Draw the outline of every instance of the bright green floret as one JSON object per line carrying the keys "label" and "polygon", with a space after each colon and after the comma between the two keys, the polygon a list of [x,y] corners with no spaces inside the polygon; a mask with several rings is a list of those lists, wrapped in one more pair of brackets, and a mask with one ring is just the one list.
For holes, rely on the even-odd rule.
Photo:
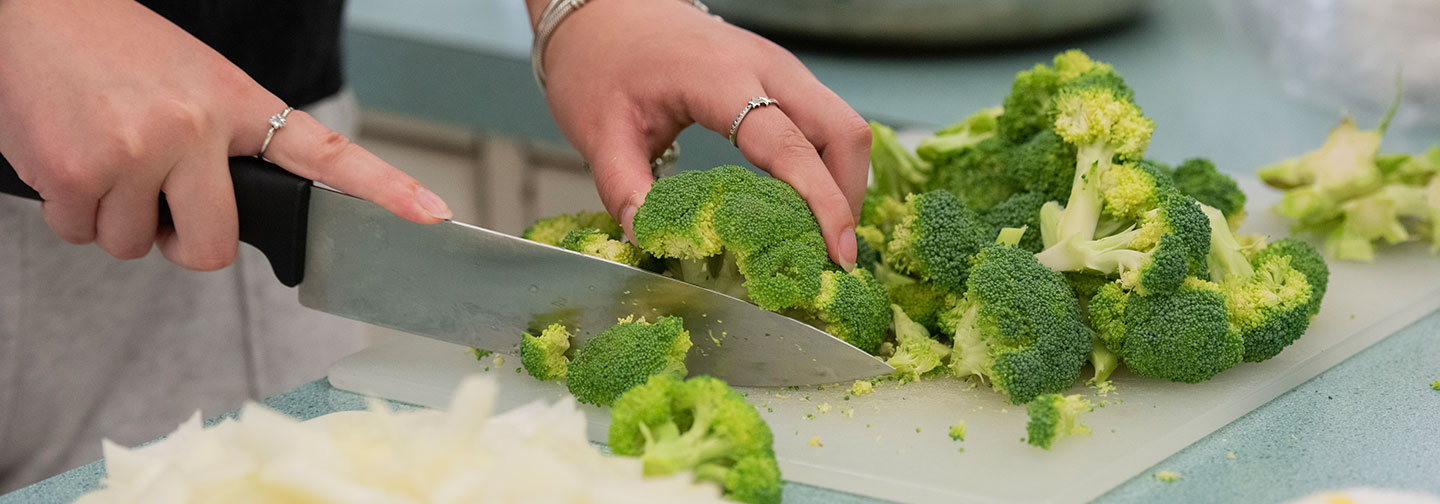
{"label": "bright green floret", "polygon": [[941,332],[948,334],[953,332],[953,328],[944,328],[940,323],[940,315],[950,308],[950,296],[927,283],[921,282],[911,282],[889,287],[889,293],[893,304],[897,305],[908,315],[910,319],[929,330]]}
{"label": "bright green floret", "polygon": [[952,194],[941,190],[933,190],[926,193],[911,195],[906,199],[907,214],[895,229],[884,255],[885,264],[899,272],[911,275],[934,285],[945,292],[958,293],[964,291],[964,283],[970,267],[970,259],[984,244],[993,240],[993,236],[987,238],[989,227]]}
{"label": "bright green floret", "polygon": [[1002,107],[993,107],[977,111],[961,121],[936,131],[932,136],[921,141],[916,149],[917,158],[934,163],[995,136],[997,127],[997,119],[1002,113]]}
{"label": "bright green floret", "polygon": [[1025,181],[1019,177],[1011,159],[1014,147],[998,138],[990,138],[955,153],[949,153],[946,158],[936,161],[933,178],[928,189],[945,189],[958,197],[960,201],[975,210],[983,210],[1000,203],[1013,194],[1024,189]]}
{"label": "bright green floret", "polygon": [[1142,295],[1132,293],[1116,284],[1106,285],[1089,303],[1090,321],[1099,339],[1112,351],[1118,354],[1128,369],[1139,375],[1187,383],[1197,383],[1208,379],[1240,362],[1244,346],[1240,333],[1231,326],[1225,296],[1216,284],[1191,277],[1179,289],[1169,293]]}
{"label": "bright green floret", "polygon": [[566,235],[559,245],[563,248],[588,255],[632,266],[641,266],[649,257],[644,251],[626,241],[619,240],[612,237],[607,233],[597,228],[587,228],[572,231]]}
{"label": "bright green floret", "polygon": [[586,342],[576,353],[575,357],[568,365],[567,388],[578,400],[585,403],[606,406],[631,388],[643,384],[653,375],[685,376],[687,372],[684,360],[691,345],[689,334],[680,318],[666,316],[651,324],[642,319],[627,318]]}
{"label": "bright green floret", "polygon": [[1225,216],[1232,229],[1237,229],[1245,216],[1245,208],[1246,196],[1232,177],[1219,171],[1210,160],[1203,158],[1192,158],[1184,162],[1174,169],[1172,176],[1176,188],[1203,204],[1219,209]]}
{"label": "bright green floret", "polygon": [[1077,380],[1091,350],[1091,337],[1083,323],[1077,300],[1061,274],[1042,266],[1031,253],[1008,244],[991,244],[974,257],[963,296],[945,318],[955,330],[950,369],[958,376],[975,376],[991,381],[993,388],[1002,392],[1015,404],[1025,404],[1040,394],[1063,391]]}
{"label": "bright green floret", "polygon": [[[1087,240],[1094,237],[1102,207],[1101,182],[1114,187],[1116,176],[1106,176],[1116,158],[1123,160],[1138,160],[1148,145],[1154,125],[1126,95],[1121,88],[1103,85],[1063,87],[1055,98],[1053,128],[1055,133],[1068,143],[1076,147],[1076,168],[1067,205],[1059,227],[1059,240]],[[1106,207],[1123,214],[1133,209],[1125,200]],[[1119,177],[1120,184],[1130,182],[1131,178]],[[1115,195],[1122,200],[1128,195],[1122,191]],[[1132,194],[1131,197],[1146,198],[1147,194]]]}
{"label": "bright green floret", "polygon": [[556,323],[549,326],[538,337],[528,333],[523,334],[520,348],[521,362],[525,370],[533,377],[539,380],[558,380],[566,377],[569,363],[566,353],[570,348],[570,333],[564,325]]}
{"label": "bright green floret", "polygon": [[1039,252],[1044,249],[1041,233],[1041,208],[1048,202],[1043,194],[1036,192],[1027,192],[1016,194],[980,214],[981,220],[989,226],[987,236],[995,236],[1003,228],[1024,228],[1023,237],[1018,241],[1018,246],[1033,253]]}
{"label": "bright green floret", "polygon": [[[1092,60],[1080,50],[1069,50],[1054,57],[1051,67],[1041,64],[1017,74],[1010,93],[1004,100],[1003,107],[1004,112],[996,119],[999,136],[1012,143],[1021,143],[1048,128],[1056,96],[1063,86],[1079,81],[1105,81],[1114,83],[1119,80],[1109,65]],[[1117,88],[1130,93],[1121,83]]]}
{"label": "bright green floret", "polygon": [[566,235],[573,231],[590,228],[595,228],[606,234],[609,238],[620,240],[623,236],[623,232],[619,224],[607,213],[582,211],[574,214],[563,214],[545,218],[536,221],[521,234],[523,238],[553,246],[560,246]]}
{"label": "bright green floret", "polygon": [[[1317,253],[1301,242],[1287,242],[1271,253],[1257,254],[1253,262],[1246,259],[1238,241],[1225,226],[1219,225],[1215,232],[1211,264],[1211,276],[1224,293],[1231,324],[1237,329],[1244,342],[1244,361],[1259,362],[1273,357],[1304,334],[1313,315],[1318,309],[1319,301],[1309,281],[1309,276],[1328,279],[1328,269],[1323,269],[1323,260],[1317,263]],[[1216,208],[1203,207],[1212,222],[1223,222],[1223,215]],[[1308,275],[1292,265],[1292,260],[1310,271]]]}
{"label": "bright green floret", "polygon": [[637,241],[645,251],[668,262],[669,273],[685,281],[745,299],[765,309],[823,323],[829,332],[867,351],[876,352],[889,323],[888,297],[868,269],[860,268],[848,275],[830,260],[816,220],[803,199],[788,184],[776,178],[761,177],[739,166],[722,166],[711,170],[687,172],[657,181],[637,213],[634,226]]}
{"label": "bright green floret", "polygon": [[892,305],[893,317],[893,330],[896,340],[895,353],[885,362],[895,368],[892,374],[903,382],[919,380],[921,376],[928,374],[936,370],[943,370],[943,362],[951,353],[950,346],[931,338],[929,331],[923,326],[911,320],[899,305]]}
{"label": "bright green floret", "polygon": [[955,424],[949,427],[948,436],[955,441],[964,441],[967,429],[965,420],[962,419]]}
{"label": "bright green floret", "polygon": [[646,476],[665,476],[688,471],[699,481],[714,483],[721,488],[728,499],[749,504],[778,504],[781,500],[782,479],[773,451],[772,432],[754,408],[721,380],[705,376],[684,380],[672,375],[658,375],[627,392],[616,401],[611,412],[609,446],[615,455],[640,457]]}
{"label": "bright green floret", "polygon": [[1057,392],[1038,396],[1026,406],[1029,419],[1027,426],[1027,443],[1049,451],[1054,442],[1070,436],[1089,435],[1092,431],[1080,421],[1082,416],[1092,410],[1090,402],[1078,395],[1063,396]]}

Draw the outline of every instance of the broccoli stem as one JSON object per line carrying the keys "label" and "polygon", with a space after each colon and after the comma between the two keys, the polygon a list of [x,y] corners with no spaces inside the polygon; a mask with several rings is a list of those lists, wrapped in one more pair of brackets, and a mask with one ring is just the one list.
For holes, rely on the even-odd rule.
{"label": "broccoli stem", "polygon": [[986,343],[981,339],[979,327],[979,305],[968,300],[962,302],[960,319],[956,326],[956,331],[950,366],[955,375],[962,377],[972,375],[979,375],[983,379],[990,374],[987,364],[988,356]]}
{"label": "broccoli stem", "polygon": [[1254,275],[1255,271],[1249,260],[1242,251],[1243,247],[1230,229],[1222,212],[1202,203],[1201,208],[1209,221],[1211,229],[1211,246],[1206,258],[1213,282],[1220,283],[1228,279],[1243,280],[1248,279]]}
{"label": "broccoli stem", "polygon": [[1059,236],[1061,242],[1070,239],[1088,240],[1094,237],[1099,220],[1101,201],[1099,187],[1099,178],[1110,165],[1116,149],[1104,142],[1077,146],[1077,168],[1072,184],[1072,190],[1059,226]]}
{"label": "broccoli stem", "polygon": [[[714,466],[713,462],[725,459],[733,450],[731,444],[710,435],[709,429],[715,413],[710,408],[698,408],[693,412],[694,417],[689,428],[683,434],[673,421],[661,425],[655,431],[648,431],[643,423],[641,429],[646,442],[642,463],[646,475],[667,475],[682,471],[697,471],[708,466]],[[716,482],[723,483],[724,466],[718,466],[720,477]]]}

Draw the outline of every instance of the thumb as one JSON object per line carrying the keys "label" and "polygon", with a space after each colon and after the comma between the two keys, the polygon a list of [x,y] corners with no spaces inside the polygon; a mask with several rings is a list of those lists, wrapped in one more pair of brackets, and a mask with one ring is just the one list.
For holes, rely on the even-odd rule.
{"label": "thumb", "polygon": [[[352,142],[347,137],[326,127],[307,113],[296,109],[287,115],[284,127],[276,130],[263,158],[295,174],[321,183],[376,204],[404,219],[423,224],[431,224],[452,218],[453,213],[441,198],[421,185],[418,181]],[[257,142],[252,150],[242,154],[253,154],[261,143]]]}
{"label": "thumb", "polygon": [[651,172],[650,158],[642,147],[643,143],[637,139],[628,140],[620,139],[602,146],[589,158],[591,168],[599,195],[606,209],[621,225],[628,240],[636,244],[633,229],[633,220],[654,180]]}

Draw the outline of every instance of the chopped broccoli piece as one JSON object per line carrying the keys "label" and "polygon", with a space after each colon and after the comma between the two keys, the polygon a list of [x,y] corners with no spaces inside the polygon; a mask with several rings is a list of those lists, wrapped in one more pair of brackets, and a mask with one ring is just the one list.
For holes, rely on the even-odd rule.
{"label": "chopped broccoli piece", "polygon": [[873,392],[874,390],[873,384],[869,381],[861,380],[856,380],[848,390],[849,394],[856,396],[860,396],[867,395]]}
{"label": "chopped broccoli piece", "polygon": [[1219,210],[1205,206],[1203,210],[1212,221],[1211,277],[1220,287],[1225,297],[1231,325],[1237,330],[1244,343],[1244,361],[1259,362],[1273,357],[1304,334],[1311,319],[1318,310],[1324,286],[1317,292],[1310,284],[1309,277],[1315,277],[1322,285],[1328,282],[1328,270],[1319,254],[1307,244],[1297,240],[1281,241],[1276,250],[1257,252],[1250,262],[1239,249],[1241,245],[1226,226],[1219,224],[1224,218]]}
{"label": "chopped broccoli piece", "polygon": [[964,441],[966,433],[966,423],[964,419],[960,420],[949,428],[948,434],[951,439],[955,441]]}
{"label": "chopped broccoli piece", "polygon": [[617,455],[640,457],[646,476],[665,476],[688,471],[698,480],[717,484],[729,500],[751,504],[778,504],[781,499],[782,479],[774,456],[772,432],[756,410],[721,380],[706,376],[683,380],[675,375],[661,374],[630,390],[616,400],[612,412],[608,439],[611,450]]}
{"label": "chopped broccoli piece", "polygon": [[1057,393],[1049,393],[1037,397],[1026,405],[1029,420],[1027,427],[1027,443],[1049,451],[1054,442],[1069,436],[1090,434],[1091,430],[1080,422],[1080,418],[1092,409],[1089,401],[1078,395],[1063,396]]}
{"label": "chopped broccoli piece", "polygon": [[572,214],[562,214],[537,220],[522,233],[522,238],[554,246],[560,246],[566,235],[573,231],[590,228],[598,229],[613,239],[619,240],[623,238],[623,231],[619,224],[607,213],[583,211]]}
{"label": "chopped broccoli piece", "polygon": [[1119,355],[1126,367],[1136,374],[1187,383],[1197,383],[1208,379],[1240,362],[1245,346],[1240,334],[1230,323],[1225,296],[1217,284],[1191,277],[1177,291],[1144,295],[1134,294],[1114,283],[1104,286],[1089,303],[1090,322],[1100,340],[1108,348]]}
{"label": "chopped broccoli piece", "polygon": [[906,200],[907,215],[896,228],[883,257],[887,265],[900,272],[913,275],[946,292],[958,293],[963,291],[970,259],[987,241],[988,228],[975,213],[966,208],[952,193],[939,190],[933,190],[925,193],[909,195]]}
{"label": "chopped broccoli piece", "polygon": [[523,334],[520,348],[521,362],[525,370],[533,377],[539,380],[555,380],[565,378],[569,361],[565,354],[570,349],[570,331],[562,324],[557,323],[549,325],[538,337],[527,333]]}
{"label": "chopped broccoli piece", "polygon": [[928,330],[923,326],[910,320],[900,306],[892,305],[893,332],[896,336],[897,344],[895,354],[885,361],[895,369],[892,375],[898,378],[903,382],[919,380],[921,376],[929,373],[933,370],[943,370],[943,362],[950,354],[951,350],[949,346],[931,338]]}
{"label": "chopped broccoli piece", "polygon": [[1309,185],[1317,189],[1320,195],[1337,201],[1368,193],[1383,184],[1382,175],[1376,161],[1383,133],[1381,129],[1361,131],[1353,120],[1344,117],[1339,125],[1332,129],[1322,147],[1297,158],[1278,162],[1262,168],[1258,173],[1261,179],[1274,187],[1286,189]]}
{"label": "chopped broccoli piece", "polygon": [[953,332],[953,328],[944,328],[940,323],[940,315],[950,308],[952,296],[938,290],[931,284],[923,282],[912,282],[894,286],[889,289],[890,296],[893,303],[901,308],[908,315],[911,320],[929,330],[948,334]]}
{"label": "chopped broccoli piece", "polygon": [[1158,471],[1152,476],[1157,480],[1166,483],[1173,483],[1182,479],[1181,475],[1179,473],[1171,471]]}
{"label": "chopped broccoli piece", "polygon": [[1011,155],[1014,147],[998,138],[990,138],[954,154],[936,164],[932,181],[927,188],[946,190],[957,196],[959,200],[975,210],[987,209],[1005,200],[1025,187],[1025,181],[1020,178],[1012,166]]}
{"label": "chopped broccoli piece", "polygon": [[959,122],[936,131],[934,135],[921,141],[916,149],[916,155],[923,160],[934,163],[995,136],[998,118],[1003,112],[1002,107],[993,107],[979,110]]}
{"label": "chopped broccoli piece", "polygon": [[486,357],[490,356],[493,352],[489,350],[485,350],[478,348],[470,348],[471,352],[477,360],[482,360]]}
{"label": "chopped broccoli piece", "polygon": [[1440,391],[1440,380],[1434,380],[1430,385],[1431,389],[1436,391]]}
{"label": "chopped broccoli piece", "polygon": [[644,251],[626,241],[619,240],[612,237],[607,233],[597,228],[586,228],[572,231],[566,234],[559,246],[569,250],[627,265],[639,267],[650,259]]}
{"label": "chopped broccoli piece", "polygon": [[566,383],[570,392],[581,402],[603,406],[609,405],[629,389],[644,383],[653,375],[673,375],[682,378],[687,372],[684,360],[691,345],[689,334],[679,317],[661,317],[654,323],[648,323],[642,318],[627,317],[589,340],[577,351],[574,359],[569,363]]}
{"label": "chopped broccoli piece", "polygon": [[991,380],[993,388],[1005,393],[1014,404],[1023,404],[1042,394],[1064,390],[1076,381],[1091,349],[1089,332],[1083,323],[1076,298],[1060,273],[1047,269],[1025,250],[1007,244],[990,244],[975,255],[966,283],[967,289],[954,308],[946,314],[947,326],[956,327],[950,368],[958,376],[976,376]]}
{"label": "chopped broccoli piece", "polygon": [[861,268],[847,275],[829,259],[816,220],[803,199],[788,184],[778,179],[758,176],[739,166],[722,166],[711,170],[687,172],[657,180],[635,217],[634,231],[641,248],[657,257],[671,261],[670,272],[681,279],[753,302],[762,308],[825,323],[829,332],[867,351],[876,351],[889,325],[888,297],[868,270]]}
{"label": "chopped broccoli piece", "polygon": [[981,220],[990,226],[986,236],[996,236],[1001,228],[1025,228],[1024,234],[1018,243],[1020,247],[1033,253],[1039,252],[1044,249],[1041,234],[1041,209],[1047,202],[1043,194],[1036,192],[1027,192],[1016,194],[980,214]]}
{"label": "chopped broccoli piece", "polygon": [[1177,189],[1204,204],[1219,209],[1226,217],[1227,221],[1232,229],[1237,229],[1245,216],[1245,208],[1246,196],[1233,178],[1219,171],[1210,160],[1203,158],[1192,158],[1184,162],[1173,170],[1172,177]]}

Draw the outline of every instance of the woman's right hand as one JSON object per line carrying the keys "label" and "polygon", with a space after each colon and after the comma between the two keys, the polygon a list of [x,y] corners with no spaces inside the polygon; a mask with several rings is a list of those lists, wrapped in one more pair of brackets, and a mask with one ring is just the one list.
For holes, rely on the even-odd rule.
{"label": "woman's right hand", "polygon": [[[216,270],[233,262],[238,246],[238,223],[227,158],[257,153],[269,128],[268,118],[287,106],[211,48],[133,0],[0,0],[0,149],[22,180],[42,195],[44,220],[57,235],[74,244],[94,243],[118,259],[140,258],[156,244],[168,260],[194,270]],[[269,145],[265,157],[287,170],[373,202],[406,219],[427,225],[452,217],[444,201],[411,178],[300,111],[294,111]],[[158,201],[162,191],[172,211],[173,227],[158,227]]]}

